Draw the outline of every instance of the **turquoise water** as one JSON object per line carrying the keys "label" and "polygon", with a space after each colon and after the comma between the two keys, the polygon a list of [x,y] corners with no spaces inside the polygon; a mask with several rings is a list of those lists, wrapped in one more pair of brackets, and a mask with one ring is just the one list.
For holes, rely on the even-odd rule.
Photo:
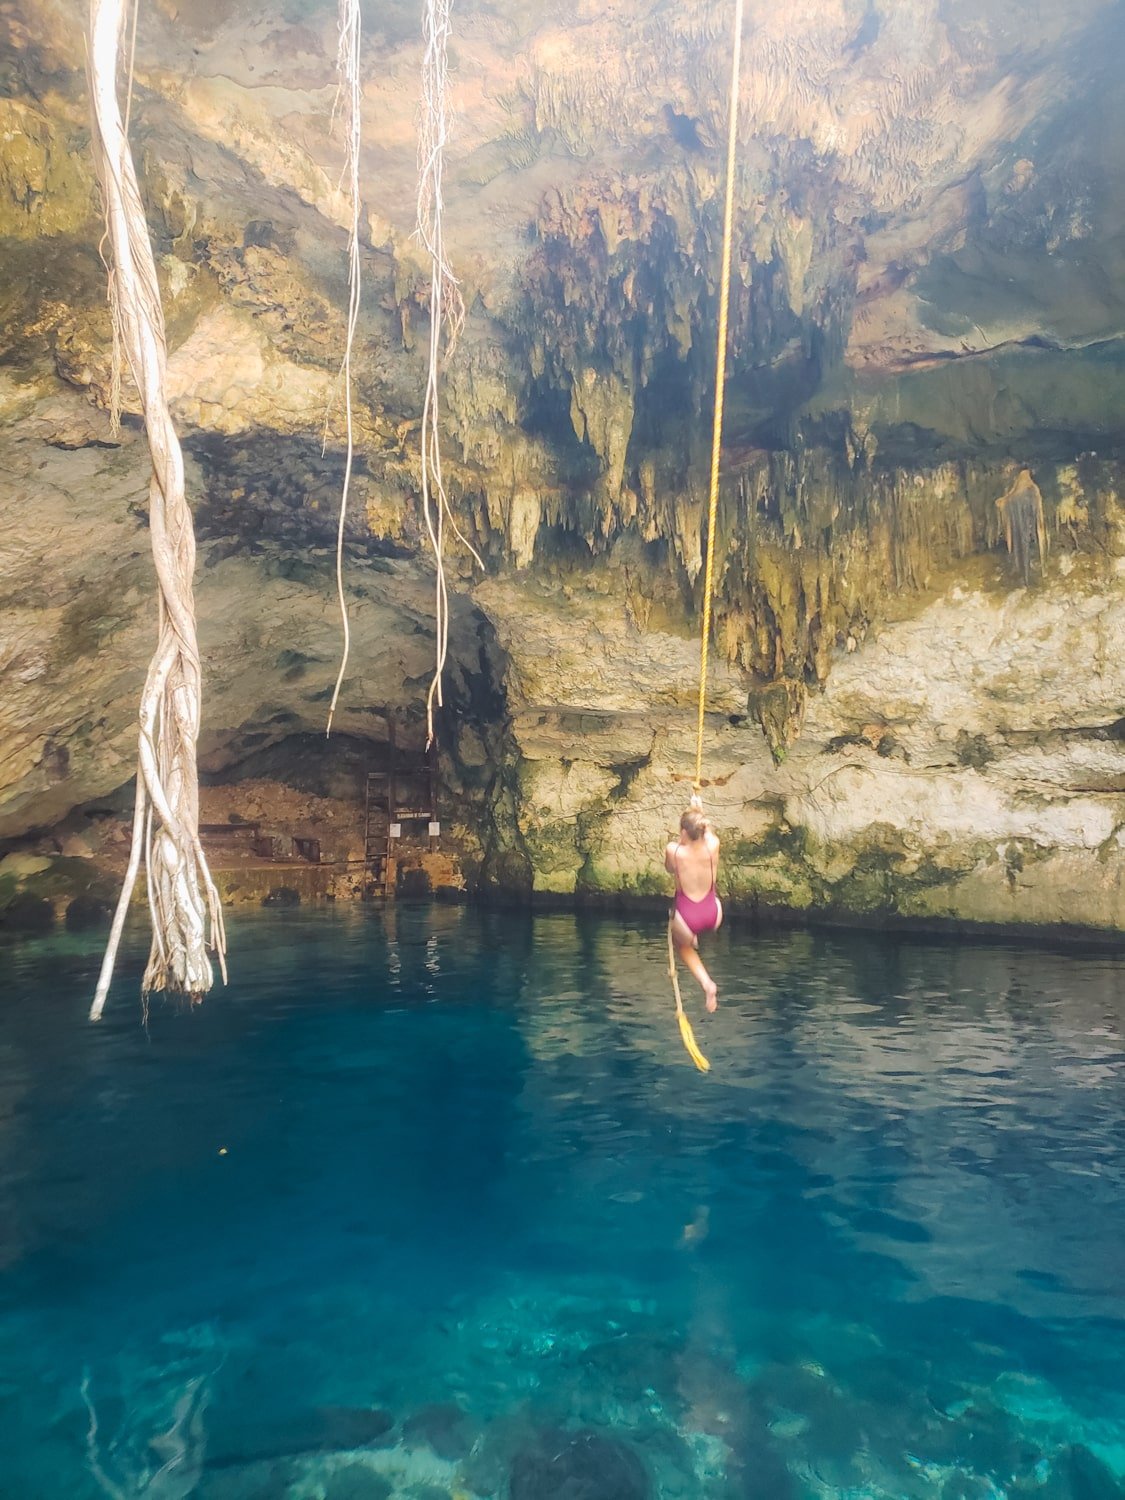
{"label": "turquoise water", "polygon": [[97,940],[66,937],[0,951],[0,1496],[240,1497],[624,1500],[640,1497],[1106,1498],[1125,1494],[1125,992],[1120,959],[860,936],[722,932],[707,948],[721,992],[717,1017],[694,1016],[713,1074],[692,1069],[672,1022],[661,923],[405,907],[235,915],[231,988],[189,1013],[155,1005],[146,1031],[134,993],[142,956],[133,950],[100,1027],[84,1023],[99,954]]}

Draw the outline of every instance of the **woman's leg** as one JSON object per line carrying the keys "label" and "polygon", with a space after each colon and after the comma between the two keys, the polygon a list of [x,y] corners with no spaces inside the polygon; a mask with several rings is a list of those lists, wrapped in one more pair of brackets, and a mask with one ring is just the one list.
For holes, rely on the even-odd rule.
{"label": "woman's leg", "polygon": [[673,916],[672,929],[673,940],[681,960],[696,979],[704,993],[707,1011],[714,1011],[717,1007],[717,987],[705,967],[698,952],[697,938],[684,921],[681,915],[677,912]]}

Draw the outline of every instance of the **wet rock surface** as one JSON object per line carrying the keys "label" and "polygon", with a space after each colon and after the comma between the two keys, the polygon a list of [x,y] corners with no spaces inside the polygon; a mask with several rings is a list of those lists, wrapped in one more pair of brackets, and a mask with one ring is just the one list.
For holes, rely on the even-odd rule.
{"label": "wet rock surface", "polygon": [[425,1407],[411,1414],[403,1423],[404,1441],[426,1443],[440,1458],[452,1461],[462,1459],[472,1445],[472,1427],[464,1412],[455,1403],[440,1403]]}
{"label": "wet rock surface", "polygon": [[513,1460],[509,1481],[510,1500],[646,1500],[651,1491],[642,1463],[633,1450],[623,1441],[581,1429],[573,1433],[548,1431],[540,1434],[535,1444],[520,1451]]}
{"label": "wet rock surface", "polygon": [[[838,650],[823,688],[807,691],[798,728],[785,740],[781,719],[771,740],[755,716],[739,715],[738,677],[716,669],[712,701],[706,741],[706,802],[725,844],[720,887],[733,908],[783,908],[894,919],[1099,926],[1111,932],[1123,926],[1120,748],[1104,725],[1125,693],[1115,642],[1125,628],[1121,561],[1090,558],[1027,591],[1004,586],[1002,561],[927,596],[917,615],[883,621],[855,651]],[[688,794],[694,754],[692,642],[637,627],[617,601],[595,592],[561,591],[528,617],[523,594],[506,583],[479,591],[511,661],[510,682],[534,705],[512,716],[512,752],[517,755],[515,821],[539,891],[584,895],[664,891],[658,853]],[[569,693],[566,710],[543,706]]]}
{"label": "wet rock surface", "polygon": [[[1120,675],[1125,307],[1118,291],[1123,180],[1102,144],[1122,136],[1121,7],[1099,0],[1017,17],[1004,1],[937,7],[749,5],[743,78],[726,449],[722,468],[706,792],[725,844],[723,890],[730,906],[885,919],[1123,928]],[[447,716],[439,741],[454,884],[512,897],[654,897],[665,890],[657,852],[690,779],[721,204],[720,160],[729,41],[702,0],[665,13],[581,3],[564,23],[510,1],[459,11],[447,199],[449,243],[470,316],[442,390],[447,482],[456,519],[485,561],[484,574],[452,547],[453,625]],[[206,679],[201,762],[216,777],[322,729],[339,649],[331,552],[344,447],[337,380],[347,302],[340,141],[331,130],[335,8],[318,0],[296,21],[268,26],[246,6],[151,11],[140,18],[133,134],[170,331],[169,383],[202,544],[196,594]],[[0,195],[0,467],[8,477],[0,536],[0,841],[24,845],[126,787],[135,759],[135,707],[153,626],[144,447],[127,381],[123,433],[108,431],[110,340],[82,83],[81,18],[74,0],[40,0],[0,19],[6,55]],[[354,659],[337,728],[358,744],[383,747],[389,710],[419,724],[435,644],[416,451],[428,328],[424,268],[413,239],[417,13],[383,16],[365,48],[364,294],[357,340],[356,461],[345,574]],[[59,902],[27,876],[0,878],[0,901]]]}

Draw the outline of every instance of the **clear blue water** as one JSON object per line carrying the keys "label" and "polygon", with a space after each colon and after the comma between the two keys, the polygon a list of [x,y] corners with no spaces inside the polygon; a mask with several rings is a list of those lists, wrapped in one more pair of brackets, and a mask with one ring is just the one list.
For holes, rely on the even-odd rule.
{"label": "clear blue water", "polygon": [[232,986],[192,1013],[155,1005],[145,1031],[134,991],[142,954],[132,952],[100,1028],[84,1023],[99,954],[97,938],[58,938],[0,950],[0,1495],[7,1497],[375,1497],[627,1500],[633,1497],[1034,1497],[1105,1500],[1125,1493],[1125,992],[1121,959],[850,935],[722,933],[709,945],[722,1007],[695,1027],[715,1070],[705,1078],[690,1067],[673,1024],[660,923],[401,906],[392,909],[235,914]]}

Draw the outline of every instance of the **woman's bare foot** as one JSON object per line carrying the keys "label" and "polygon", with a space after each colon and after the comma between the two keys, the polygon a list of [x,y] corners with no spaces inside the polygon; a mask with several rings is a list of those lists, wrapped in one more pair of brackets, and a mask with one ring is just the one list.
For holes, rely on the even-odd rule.
{"label": "woman's bare foot", "polygon": [[703,986],[704,990],[706,1010],[709,1012],[715,1012],[717,1008],[717,985],[712,981],[708,980]]}

